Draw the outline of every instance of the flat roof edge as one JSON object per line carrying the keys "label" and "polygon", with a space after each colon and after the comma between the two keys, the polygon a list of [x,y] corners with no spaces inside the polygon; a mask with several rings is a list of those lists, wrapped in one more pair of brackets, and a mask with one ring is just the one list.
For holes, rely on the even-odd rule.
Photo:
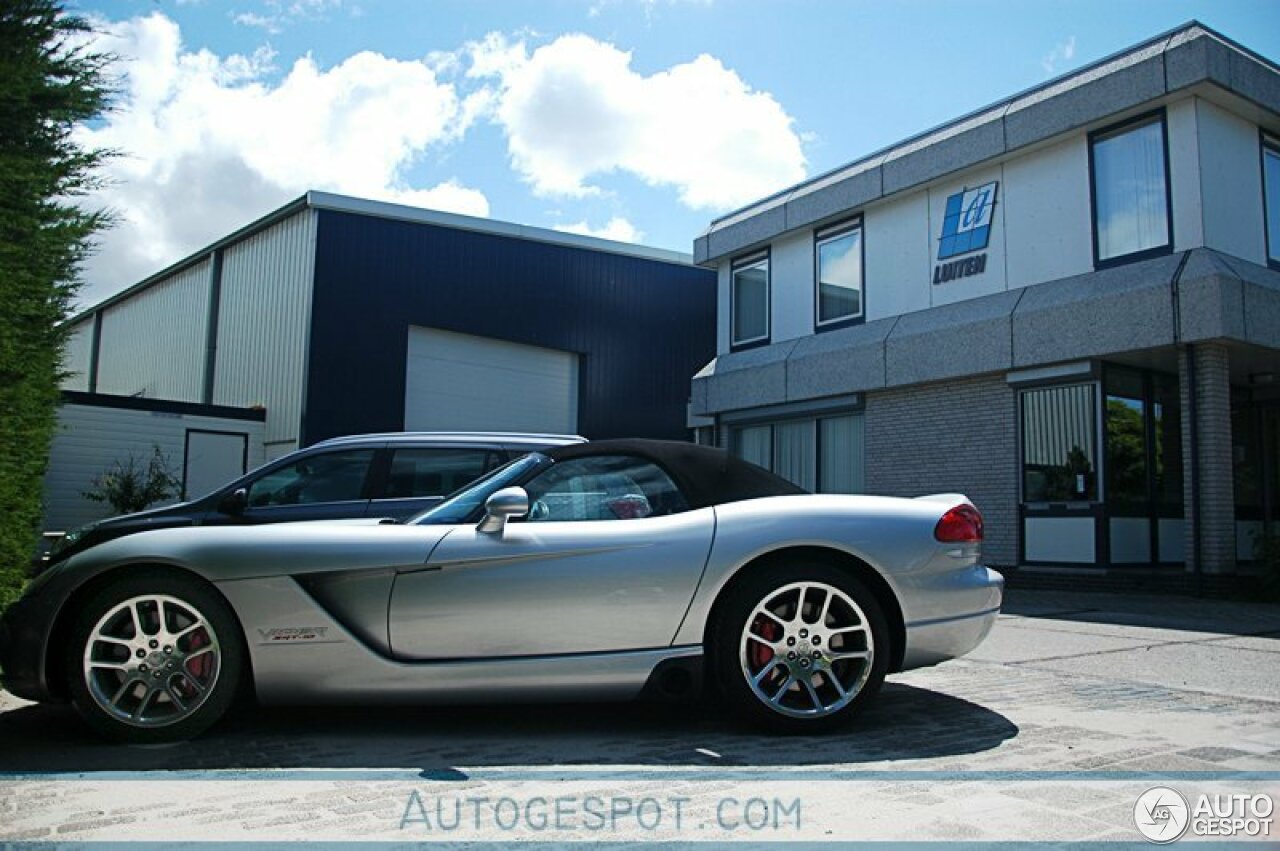
{"label": "flat roof edge", "polygon": [[490,234],[531,241],[568,246],[682,265],[693,265],[692,254],[528,225],[388,202],[366,199],[334,193],[312,190],[306,196],[309,206],[315,209],[337,211]]}
{"label": "flat roof edge", "polygon": [[[760,241],[802,227],[805,223],[789,224],[780,230],[758,224],[748,229],[759,239],[749,244],[737,244],[741,240],[731,239],[712,245],[715,237],[821,191],[823,182],[836,183],[845,176],[857,177],[861,170],[874,171],[896,157],[919,153],[950,142],[955,136],[946,134],[973,123],[964,133],[1004,121],[1012,109],[1022,109],[1034,98],[1078,81],[1081,86],[1090,83],[1099,69],[1159,49],[1154,55],[1164,57],[1171,50],[1196,38],[1209,38],[1259,64],[1271,73],[1280,76],[1280,65],[1194,19],[1180,26],[952,119],[799,182],[713,219],[694,242],[694,259],[700,265],[709,266],[728,255],[746,249]],[[906,185],[882,190],[874,200],[914,188]],[[1171,86],[1167,77],[1163,96],[1186,89],[1186,85]],[[1005,149],[1005,154],[1026,146],[1021,144]],[[921,142],[933,136],[940,138],[924,146]],[[1108,112],[1090,120],[1102,120],[1114,113]],[[974,162],[958,169],[971,168],[981,163]],[[1216,83],[1209,74],[1202,82]],[[1103,76],[1124,71],[1122,66]],[[769,237],[762,236],[765,231],[773,231]]]}
{"label": "flat roof edge", "polygon": [[68,326],[79,324],[98,312],[125,301],[174,275],[205,261],[212,254],[244,240],[296,214],[309,209],[343,212],[379,218],[398,220],[590,250],[685,266],[694,266],[692,254],[561,231],[387,202],[377,201],[310,189],[304,194],[116,293],[75,313],[63,323]]}

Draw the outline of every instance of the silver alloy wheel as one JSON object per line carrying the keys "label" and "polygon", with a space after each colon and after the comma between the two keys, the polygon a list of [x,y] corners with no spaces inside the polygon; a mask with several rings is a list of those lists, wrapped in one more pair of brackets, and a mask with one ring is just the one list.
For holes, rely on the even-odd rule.
{"label": "silver alloy wheel", "polygon": [[828,716],[844,708],[859,694],[871,674],[875,651],[874,640],[868,618],[851,596],[833,585],[819,581],[803,581],[774,589],[758,604],[747,619],[740,642],[740,667],[752,692],[767,708],[789,717],[808,718]]}
{"label": "silver alloy wheel", "polygon": [[85,644],[82,670],[90,694],[99,707],[117,720],[138,727],[164,727],[183,720],[199,709],[213,690],[222,666],[222,655],[217,636],[208,620],[193,605],[170,595],[135,596],[114,606],[97,622]]}

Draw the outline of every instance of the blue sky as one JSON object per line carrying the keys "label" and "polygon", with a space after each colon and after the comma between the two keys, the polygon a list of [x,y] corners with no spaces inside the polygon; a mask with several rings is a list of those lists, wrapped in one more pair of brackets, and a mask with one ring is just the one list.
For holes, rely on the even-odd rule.
{"label": "blue sky", "polygon": [[313,187],[594,234],[686,251],[712,218],[752,200],[1153,36],[1194,18],[1272,59],[1280,59],[1280,2],[1125,2],[825,2],[790,0],[82,0],[72,8],[94,18],[101,46],[122,56],[122,96],[112,116],[82,131],[84,142],[124,151],[108,173],[113,185],[88,202],[116,210],[121,221],[86,268],[86,303],[107,296]]}

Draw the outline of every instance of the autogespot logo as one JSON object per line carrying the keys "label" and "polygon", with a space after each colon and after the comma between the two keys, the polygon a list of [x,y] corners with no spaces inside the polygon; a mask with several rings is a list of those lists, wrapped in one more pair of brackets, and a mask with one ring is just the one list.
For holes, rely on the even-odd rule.
{"label": "autogespot logo", "polygon": [[1149,841],[1162,844],[1172,842],[1182,837],[1188,828],[1190,817],[1190,808],[1185,798],[1175,790],[1165,787],[1155,787],[1143,793],[1136,802],[1134,808],[1134,817],[1137,828]]}

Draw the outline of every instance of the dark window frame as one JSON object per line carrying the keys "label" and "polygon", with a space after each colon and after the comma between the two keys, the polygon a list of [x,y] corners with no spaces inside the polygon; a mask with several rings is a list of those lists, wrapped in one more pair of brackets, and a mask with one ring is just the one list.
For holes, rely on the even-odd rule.
{"label": "dark window frame", "polygon": [[[728,333],[731,352],[739,351],[769,345],[771,341],[772,325],[771,318],[771,297],[772,285],[771,250],[768,248],[732,259],[730,266]],[[735,323],[737,296],[735,277],[739,271],[753,267],[761,263],[765,263],[765,331],[764,336],[743,341],[736,340],[734,336],[736,330]]]}
{"label": "dark window frame", "polygon": [[[1104,394],[1101,374],[1094,376],[1069,376],[1042,382],[1030,383],[1018,388],[1016,402],[1018,470],[1018,499],[1020,506],[1062,506],[1075,515],[1082,506],[1099,506],[1106,502],[1106,469],[1103,445],[1105,423],[1103,415],[1104,402],[1102,398]],[[1028,498],[1026,486],[1026,436],[1025,431],[1026,397],[1028,393],[1049,389],[1078,386],[1090,388],[1090,412],[1089,416],[1091,432],[1094,491],[1092,498],[1076,499],[1054,499],[1032,500]]]}
{"label": "dark window frame", "polygon": [[[813,318],[815,333],[821,333],[866,322],[867,308],[865,247],[866,241],[865,220],[863,214],[860,213],[853,217],[823,228],[817,229],[813,232],[812,252],[813,274],[813,293],[814,297]],[[860,310],[857,314],[824,321],[821,318],[821,286],[819,249],[824,243],[838,239],[856,231],[859,235],[860,271],[859,292]]]}
{"label": "dark window frame", "polygon": [[1273,257],[1273,249],[1280,253],[1280,246],[1271,246],[1270,241],[1270,215],[1280,216],[1280,210],[1270,210],[1267,201],[1267,180],[1266,159],[1269,153],[1280,159],[1280,139],[1270,135],[1260,129],[1259,161],[1262,193],[1263,215],[1264,248],[1268,267],[1274,270],[1280,271],[1280,257]]}
{"label": "dark window frame", "polygon": [[[1094,270],[1099,270],[1128,264],[1171,254],[1175,240],[1168,132],[1167,110],[1161,107],[1090,132],[1087,137],[1092,250]],[[1116,137],[1158,121],[1161,131],[1164,179],[1167,240],[1165,244],[1101,260],[1099,253],[1097,194],[1097,180],[1095,160],[1095,146],[1098,141]]]}

